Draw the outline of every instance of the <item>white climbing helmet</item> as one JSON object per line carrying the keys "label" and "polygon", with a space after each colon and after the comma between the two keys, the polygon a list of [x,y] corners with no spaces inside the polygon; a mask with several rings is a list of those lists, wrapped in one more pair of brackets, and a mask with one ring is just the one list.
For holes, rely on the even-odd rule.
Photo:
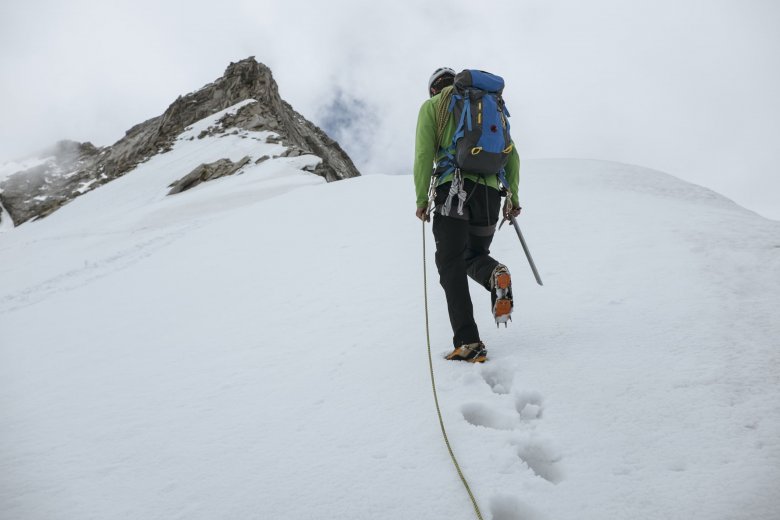
{"label": "white climbing helmet", "polygon": [[448,67],[440,67],[431,76],[428,83],[428,90],[431,97],[438,93],[443,87],[447,86],[453,82],[456,75],[456,72],[452,69]]}

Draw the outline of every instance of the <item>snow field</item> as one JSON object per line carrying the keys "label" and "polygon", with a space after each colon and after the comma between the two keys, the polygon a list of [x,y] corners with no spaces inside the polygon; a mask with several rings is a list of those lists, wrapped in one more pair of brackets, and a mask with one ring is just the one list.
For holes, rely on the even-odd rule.
{"label": "snow field", "polygon": [[[155,157],[130,174],[80,198],[46,219],[11,230],[0,238],[0,408],[0,517],[12,519],[76,518],[340,518],[345,519],[474,518],[473,510],[447,455],[437,423],[430,386],[424,330],[421,223],[414,218],[410,177],[370,176],[330,184],[301,170],[318,158],[275,159],[168,198],[166,186],[202,162],[281,153],[257,135],[230,135],[201,142],[181,139],[172,152]],[[780,508],[780,399],[776,309],[780,292],[780,227],[705,190],[649,170],[598,161],[526,161],[521,176],[522,228],[546,285],[535,284],[513,229],[505,227],[496,236],[492,253],[512,270],[516,303],[514,319],[507,329],[493,326],[488,293],[472,283],[475,311],[491,360],[481,367],[444,361],[451,335],[442,291],[437,285],[430,225],[426,225],[431,334],[439,395],[450,440],[486,518],[497,520],[592,519],[775,519]]]}

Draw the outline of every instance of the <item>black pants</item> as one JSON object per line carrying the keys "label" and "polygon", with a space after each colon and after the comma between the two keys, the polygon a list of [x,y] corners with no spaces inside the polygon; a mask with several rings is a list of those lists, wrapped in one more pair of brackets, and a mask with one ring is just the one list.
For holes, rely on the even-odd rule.
{"label": "black pants", "polygon": [[441,212],[450,187],[449,182],[437,188],[436,205],[432,228],[436,244],[435,258],[441,285],[444,289],[453,333],[453,343],[455,347],[480,341],[478,329],[473,316],[473,308],[468,285],[467,275],[490,291],[490,279],[498,261],[489,256],[489,247],[492,241],[499,215],[501,202],[499,191],[481,184],[465,179],[464,189],[468,195],[463,210],[463,215],[457,215],[458,198],[453,199],[449,215],[442,215]]}

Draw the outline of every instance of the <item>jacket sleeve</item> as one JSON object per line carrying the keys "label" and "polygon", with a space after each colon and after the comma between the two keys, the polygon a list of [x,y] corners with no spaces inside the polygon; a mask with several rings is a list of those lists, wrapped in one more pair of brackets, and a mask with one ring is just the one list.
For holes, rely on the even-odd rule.
{"label": "jacket sleeve", "polygon": [[436,150],[435,139],[435,109],[432,100],[426,100],[422,105],[419,111],[416,132],[414,165],[413,169],[416,197],[416,208],[426,207],[428,202],[428,193]]}
{"label": "jacket sleeve", "polygon": [[511,202],[514,207],[519,207],[519,199],[518,192],[519,178],[520,162],[519,155],[515,146],[514,146],[505,169],[506,175],[506,179],[509,184],[512,193]]}

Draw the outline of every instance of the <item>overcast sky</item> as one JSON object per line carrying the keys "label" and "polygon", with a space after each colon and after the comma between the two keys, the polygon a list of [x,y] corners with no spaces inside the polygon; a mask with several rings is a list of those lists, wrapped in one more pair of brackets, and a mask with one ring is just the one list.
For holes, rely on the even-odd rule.
{"label": "overcast sky", "polygon": [[334,110],[348,110],[349,127],[340,128],[336,135],[364,173],[410,173],[416,117],[431,71],[440,66],[483,69],[502,75],[508,84],[504,94],[512,115],[513,134],[522,158],[573,157],[613,160],[654,168],[712,189],[765,216],[780,219],[780,1],[770,0],[618,0],[394,1],[339,0],[219,1],[74,1],[2,0],[0,7],[0,97],[3,107],[0,123],[0,161],[17,158],[65,137],[107,146],[122,137],[131,126],[162,113],[173,100],[221,76],[227,64],[252,55],[272,68],[282,96],[306,117],[322,125],[334,120]]}

